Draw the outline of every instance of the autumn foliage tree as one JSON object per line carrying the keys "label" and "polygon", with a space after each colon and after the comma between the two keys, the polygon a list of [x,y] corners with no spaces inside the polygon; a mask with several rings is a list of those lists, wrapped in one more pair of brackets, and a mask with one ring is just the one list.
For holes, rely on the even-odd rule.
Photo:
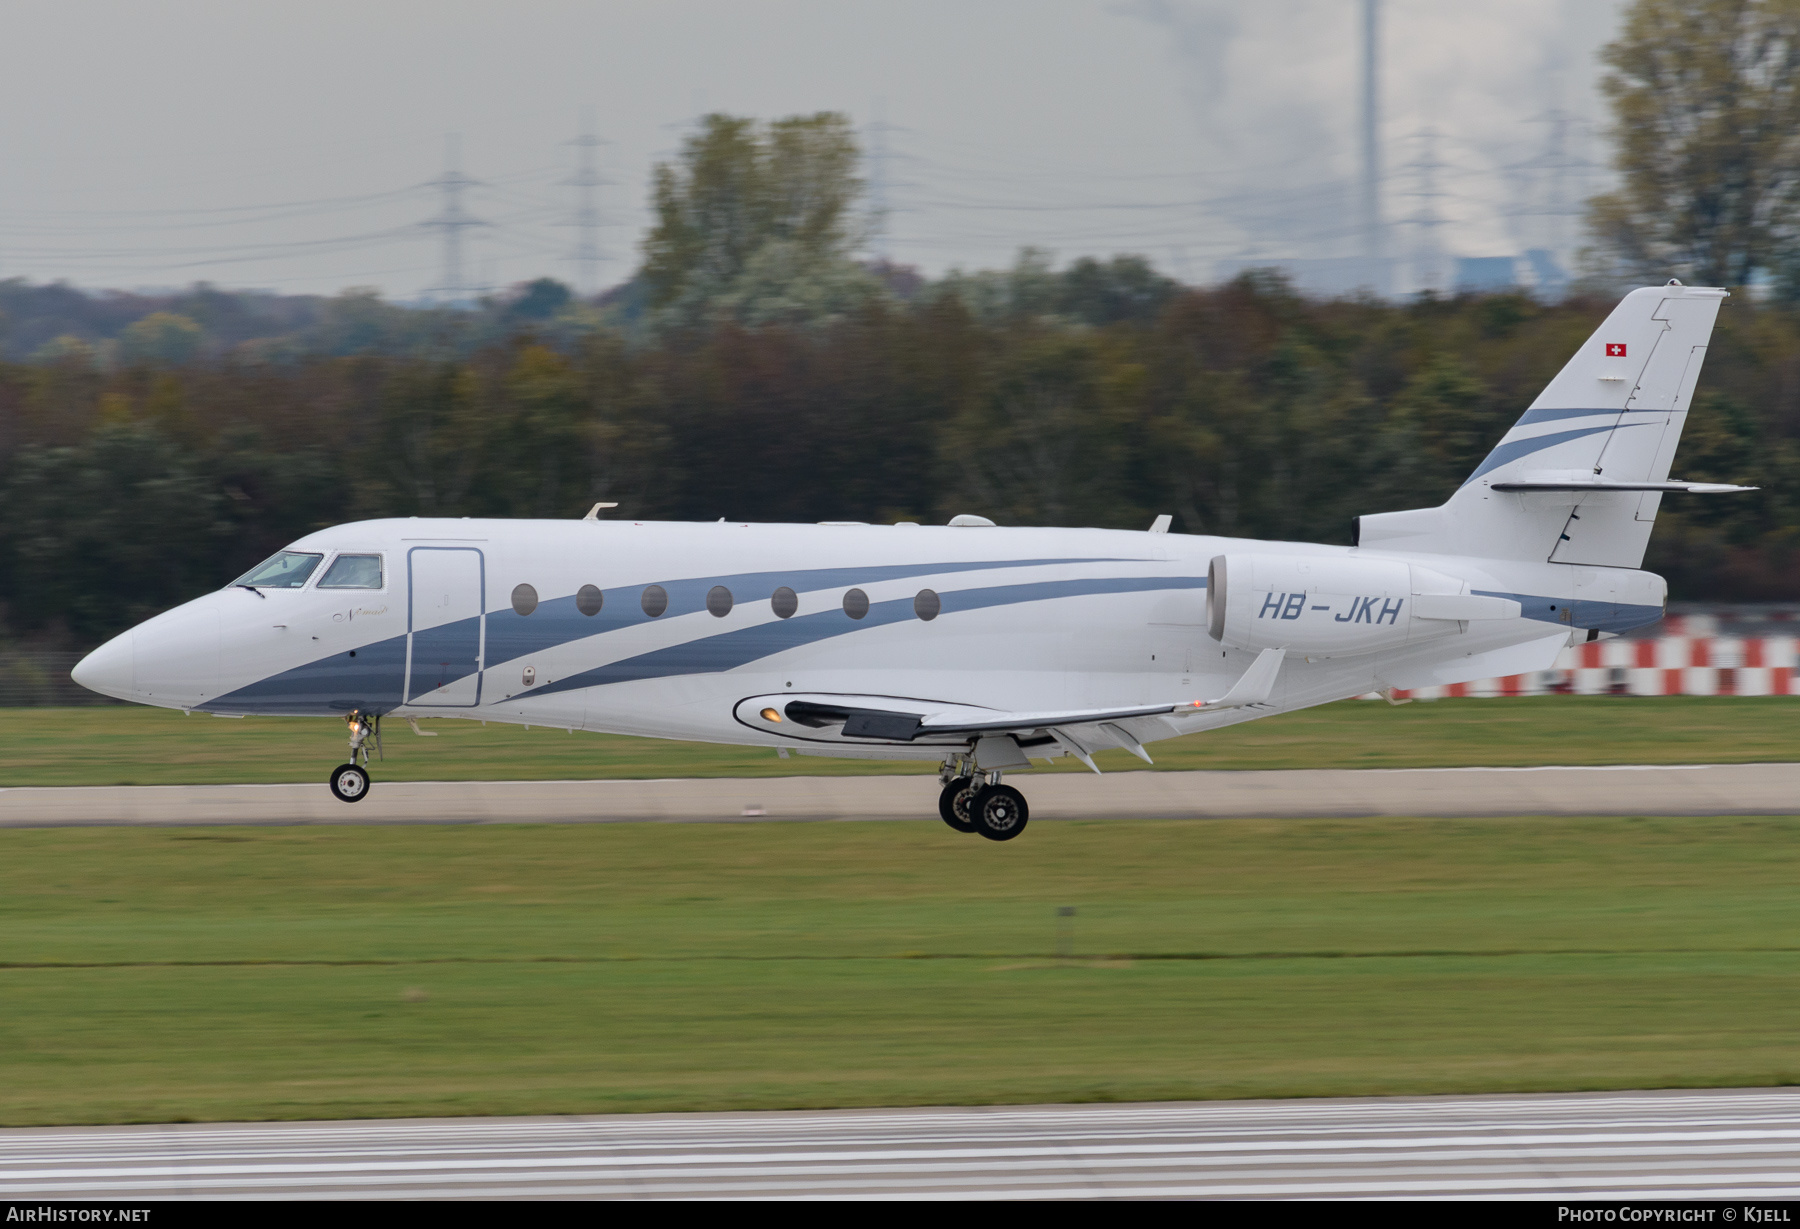
{"label": "autumn foliage tree", "polygon": [[1612,131],[1621,187],[1590,202],[1589,225],[1606,272],[1614,278],[1661,280],[1673,275],[1705,285],[1740,286],[1781,266],[1800,239],[1800,0],[1637,0],[1626,10],[1622,33],[1602,54],[1609,71],[1601,83],[1613,109]]}
{"label": "autumn foliage tree", "polygon": [[820,320],[839,315],[880,292],[877,280],[852,260],[861,236],[855,207],[863,187],[856,173],[859,151],[847,116],[824,112],[763,123],[751,119],[711,113],[685,142],[678,161],[655,167],[652,196],[656,222],[644,241],[643,278],[652,308],[662,322],[689,325],[726,320],[755,324]]}

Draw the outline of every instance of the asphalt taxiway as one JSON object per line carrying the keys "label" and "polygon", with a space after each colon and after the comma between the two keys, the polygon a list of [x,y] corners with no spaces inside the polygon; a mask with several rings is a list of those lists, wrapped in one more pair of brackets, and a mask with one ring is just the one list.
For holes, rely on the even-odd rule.
{"label": "asphalt taxiway", "polygon": [[[0,788],[0,826],[447,823],[916,819],[934,816],[938,787],[933,776],[812,776],[712,779],[400,783],[381,781],[356,805],[335,801],[324,784]],[[1619,815],[1687,816],[1800,813],[1800,764],[1349,770],[1060,773],[1009,777],[1027,793],[1034,819],[1426,816]]]}

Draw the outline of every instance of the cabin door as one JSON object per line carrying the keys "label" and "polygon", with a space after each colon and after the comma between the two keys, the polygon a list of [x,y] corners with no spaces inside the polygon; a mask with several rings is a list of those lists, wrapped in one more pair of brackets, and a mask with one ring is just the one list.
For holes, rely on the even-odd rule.
{"label": "cabin door", "polygon": [[413,706],[472,707],[479,704],[484,630],[484,559],[480,549],[469,547],[415,547],[408,552],[409,594],[409,632],[406,703]]}

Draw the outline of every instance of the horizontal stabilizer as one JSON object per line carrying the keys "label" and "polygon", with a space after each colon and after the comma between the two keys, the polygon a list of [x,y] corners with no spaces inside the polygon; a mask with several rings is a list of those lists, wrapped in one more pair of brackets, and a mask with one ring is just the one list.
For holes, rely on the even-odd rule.
{"label": "horizontal stabilizer", "polygon": [[1729,484],[1696,482],[1681,480],[1641,480],[1609,478],[1589,472],[1573,471],[1529,471],[1514,478],[1490,484],[1492,490],[1513,492],[1554,491],[1583,493],[1588,492],[1654,492],[1708,494],[1745,492],[1760,488]]}

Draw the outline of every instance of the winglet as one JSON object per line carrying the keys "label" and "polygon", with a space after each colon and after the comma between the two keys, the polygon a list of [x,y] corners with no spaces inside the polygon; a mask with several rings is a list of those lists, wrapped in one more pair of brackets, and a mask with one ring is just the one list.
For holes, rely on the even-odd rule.
{"label": "winglet", "polygon": [[1208,702],[1196,702],[1194,708],[1209,710],[1244,707],[1262,704],[1268,702],[1287,649],[1264,649],[1240,678],[1220,700]]}

